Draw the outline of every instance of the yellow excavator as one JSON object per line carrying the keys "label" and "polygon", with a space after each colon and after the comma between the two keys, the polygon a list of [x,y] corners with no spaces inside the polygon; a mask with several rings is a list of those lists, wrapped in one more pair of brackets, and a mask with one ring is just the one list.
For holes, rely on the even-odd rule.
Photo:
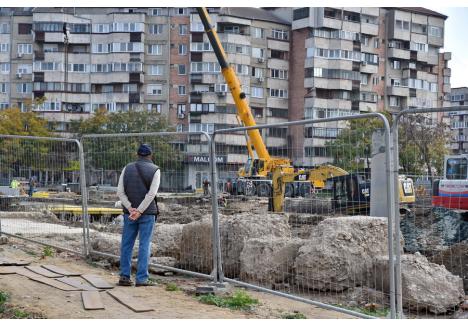
{"label": "yellow excavator", "polygon": [[[307,196],[312,188],[319,189],[323,188],[327,179],[334,176],[344,175],[349,174],[342,169],[329,165],[325,165],[310,169],[296,169],[289,158],[270,156],[266,146],[258,129],[252,129],[247,131],[247,145],[249,157],[244,167],[240,169],[238,175],[239,177],[236,183],[235,192],[249,196],[257,195],[263,197],[270,197],[272,193],[272,175],[274,170],[278,168],[283,174],[292,174],[297,173],[296,177],[306,178],[309,183],[309,187],[305,184],[303,180],[293,180],[285,186],[286,196]],[[206,8],[199,7],[197,10],[204,28],[214,52],[220,65],[222,73],[233,97],[237,110],[238,121],[243,125],[248,127],[257,126],[246,98],[246,94],[242,91],[240,82],[234,70],[228,63],[226,54],[222,46],[216,31],[212,26],[210,17]],[[257,158],[255,158],[252,147],[255,151]]]}

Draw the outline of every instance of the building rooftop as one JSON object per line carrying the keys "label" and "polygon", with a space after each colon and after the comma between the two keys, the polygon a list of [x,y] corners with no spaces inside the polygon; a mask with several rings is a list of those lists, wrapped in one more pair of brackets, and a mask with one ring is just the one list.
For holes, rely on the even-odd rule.
{"label": "building rooftop", "polygon": [[432,16],[440,18],[443,18],[444,20],[448,18],[449,17],[440,13],[426,8],[420,7],[396,7],[393,9],[396,9],[413,13],[425,15]]}
{"label": "building rooftop", "polygon": [[248,19],[265,21],[277,23],[286,25],[290,25],[289,22],[280,18],[268,11],[263,9],[258,8],[244,7],[223,7],[220,12],[220,15],[232,16],[242,18]]}

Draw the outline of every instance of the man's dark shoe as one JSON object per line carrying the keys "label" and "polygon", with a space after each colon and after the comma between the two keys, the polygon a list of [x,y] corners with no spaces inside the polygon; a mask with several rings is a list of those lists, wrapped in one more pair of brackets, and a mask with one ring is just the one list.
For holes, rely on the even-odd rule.
{"label": "man's dark shoe", "polygon": [[154,280],[150,278],[150,280],[149,278],[146,282],[140,283],[136,283],[135,285],[136,287],[145,286],[156,286],[158,283]]}
{"label": "man's dark shoe", "polygon": [[120,276],[120,278],[118,284],[120,286],[133,286],[133,281],[132,283],[131,279],[125,276]]}

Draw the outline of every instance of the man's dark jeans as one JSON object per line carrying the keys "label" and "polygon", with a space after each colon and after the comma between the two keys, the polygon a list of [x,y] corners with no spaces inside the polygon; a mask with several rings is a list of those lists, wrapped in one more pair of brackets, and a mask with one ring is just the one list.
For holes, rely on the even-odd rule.
{"label": "man's dark jeans", "polygon": [[135,221],[130,220],[128,214],[124,214],[124,226],[122,234],[120,265],[120,276],[125,276],[130,278],[131,272],[131,261],[134,244],[138,234],[139,234],[139,241],[138,258],[136,279],[136,283],[145,283],[149,277],[148,268],[149,260],[151,253],[151,242],[155,220],[155,215],[143,215]]}

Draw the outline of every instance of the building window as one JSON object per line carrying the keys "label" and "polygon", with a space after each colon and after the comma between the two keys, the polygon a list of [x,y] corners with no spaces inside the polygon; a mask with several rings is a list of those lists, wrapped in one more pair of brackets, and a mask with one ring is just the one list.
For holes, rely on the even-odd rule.
{"label": "building window", "polygon": [[0,46],[0,52],[9,52],[9,43],[1,43]]}
{"label": "building window", "polygon": [[186,35],[188,30],[188,25],[184,24],[180,24],[179,27],[179,35]]}
{"label": "building window", "polygon": [[397,70],[401,69],[401,62],[397,60],[394,60],[392,63],[392,67],[393,69],[397,69]]}
{"label": "building window", "polygon": [[401,86],[401,82],[400,79],[391,79],[391,85],[395,87],[399,87]]}
{"label": "building window", "polygon": [[162,104],[156,103],[157,104],[153,103],[148,103],[147,106],[147,110],[150,111],[154,112],[161,113],[162,108]]}
{"label": "building window", "polygon": [[367,74],[361,73],[360,78],[360,84],[363,85],[368,85],[368,79],[369,75]]}
{"label": "building window", "polygon": [[257,58],[263,58],[265,57],[264,52],[265,54],[265,49],[261,48],[258,48],[252,47],[252,57]]}
{"label": "building window", "polygon": [[375,49],[379,48],[380,44],[379,43],[379,38],[374,38],[374,48],[377,48]]}
{"label": "building window", "polygon": [[273,29],[272,32],[272,38],[277,39],[284,40],[288,40],[288,31],[276,29]]}
{"label": "building window", "polygon": [[174,11],[175,15],[181,16],[183,15],[187,15],[187,8],[174,8]]}
{"label": "building window", "polygon": [[155,16],[162,16],[163,14],[163,8],[153,8],[151,9],[150,10],[150,15]]}
{"label": "building window", "polygon": [[288,98],[288,91],[284,89],[269,89],[269,95],[270,97],[285,98],[285,99]]}
{"label": "building window", "polygon": [[191,22],[190,29],[190,31],[195,32],[204,32],[204,28],[203,23],[199,22]]}
{"label": "building window", "polygon": [[0,62],[0,73],[5,74],[11,73],[10,72],[10,64],[7,62]]}
{"label": "building window", "polygon": [[409,27],[410,25],[408,21],[400,20],[396,20],[395,23],[395,27],[398,29],[405,30],[409,31]]}
{"label": "building window", "polygon": [[32,83],[21,83],[16,85],[17,86],[16,88],[18,93],[31,93],[32,91]]}
{"label": "building window", "polygon": [[400,97],[396,96],[389,96],[389,105],[395,107],[400,107],[401,102],[400,101]]}
{"label": "building window", "polygon": [[162,85],[160,84],[149,84],[147,87],[147,91],[148,95],[155,95],[159,96],[162,95]]}
{"label": "building window", "polygon": [[288,78],[288,70],[276,69],[270,69],[270,77],[272,78],[279,79],[283,79],[287,80]]}
{"label": "building window", "polygon": [[150,65],[149,68],[149,75],[163,75],[164,67],[163,65]]}
{"label": "building window", "polygon": [[264,76],[264,69],[256,67],[251,67],[251,73],[252,77],[259,78],[263,78]]}
{"label": "building window", "polygon": [[372,80],[373,85],[378,85],[380,81],[379,77],[377,76],[378,77],[373,77]]}
{"label": "building window", "polygon": [[251,87],[251,97],[258,98],[262,98],[264,97],[263,92],[264,89],[259,87]]}
{"label": "building window", "polygon": [[178,88],[178,94],[179,96],[183,96],[186,95],[186,86],[182,85],[179,85]]}
{"label": "building window", "polygon": [[273,117],[284,118],[288,118],[288,111],[287,109],[273,108],[268,108],[269,114],[269,116]]}
{"label": "building window", "polygon": [[216,62],[191,62],[191,72],[202,73],[217,73],[221,72],[221,68],[219,64]]}
{"label": "building window", "polygon": [[252,36],[253,38],[257,38],[264,39],[265,37],[265,32],[263,28],[256,27],[252,27]]}
{"label": "building window", "polygon": [[163,45],[161,44],[152,44],[148,45],[148,54],[153,55],[162,55],[162,51]]}
{"label": "building window", "polygon": [[178,49],[178,54],[181,55],[186,55],[187,53],[187,44],[179,44]]}
{"label": "building window", "polygon": [[242,75],[248,75],[249,73],[249,67],[248,65],[236,64],[236,70],[237,74]]}
{"label": "building window", "polygon": [[149,26],[149,30],[150,34],[161,34],[163,33],[164,25],[162,24],[153,24]]}
{"label": "building window", "polygon": [[191,103],[190,106],[190,110],[191,112],[208,113],[214,113],[215,111],[215,104],[213,103]]}
{"label": "building window", "polygon": [[184,64],[179,64],[178,67],[178,74],[181,75],[185,75],[186,73],[186,65]]}
{"label": "building window", "polygon": [[18,26],[18,34],[24,35],[31,34],[32,28],[32,24],[23,23],[19,23]]}
{"label": "building window", "polygon": [[306,7],[298,9],[295,9],[293,12],[293,20],[297,20],[302,19],[309,17],[310,13],[310,8]]}
{"label": "building window", "polygon": [[417,51],[428,52],[428,44],[422,43],[411,42],[410,45],[410,50]]}
{"label": "building window", "polygon": [[438,37],[442,37],[443,35],[443,29],[441,27],[433,26],[429,26],[429,36]]}
{"label": "building window", "polygon": [[179,118],[181,115],[185,115],[186,111],[186,104],[178,104],[177,107],[177,111]]}
{"label": "building window", "polygon": [[20,74],[31,74],[32,72],[32,64],[19,64],[17,68],[17,73]]}
{"label": "building window", "polygon": [[268,135],[269,137],[284,138],[284,139],[287,138],[287,128],[282,128],[275,127],[267,129],[268,131]]}
{"label": "building window", "polygon": [[17,46],[17,50],[18,54],[32,54],[32,44],[28,44],[27,43],[23,44],[18,44]]}
{"label": "building window", "polygon": [[10,32],[10,24],[8,23],[0,23],[0,34],[9,34]]}
{"label": "building window", "polygon": [[0,83],[0,93],[7,93],[8,91],[8,84],[6,83]]}

